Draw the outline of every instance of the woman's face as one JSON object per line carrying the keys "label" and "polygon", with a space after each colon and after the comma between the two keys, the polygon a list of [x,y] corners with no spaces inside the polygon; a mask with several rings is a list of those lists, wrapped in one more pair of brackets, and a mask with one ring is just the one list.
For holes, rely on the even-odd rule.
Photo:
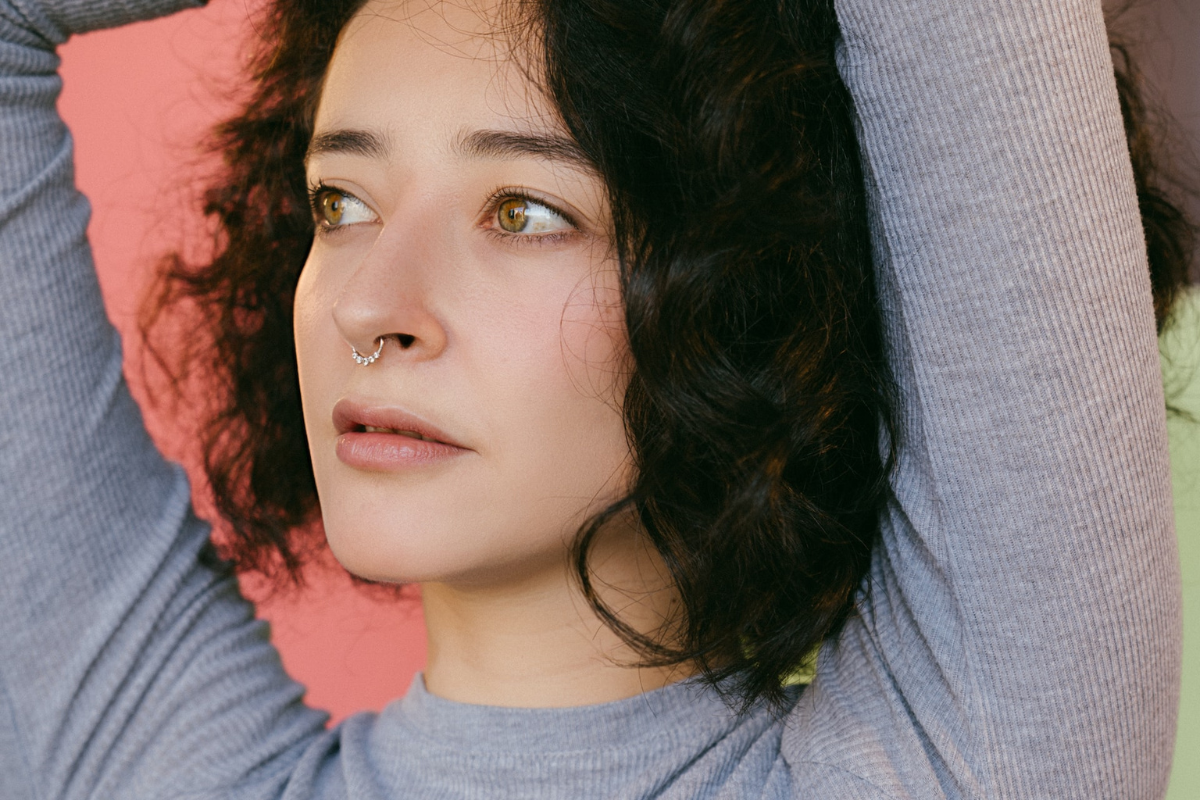
{"label": "woman's face", "polygon": [[[344,30],[326,76],[307,162],[307,179],[316,192],[318,232],[299,282],[295,302],[295,333],[305,421],[326,532],[333,552],[351,572],[377,581],[490,583],[562,566],[564,549],[580,523],[626,488],[631,467],[619,405],[626,383],[626,354],[616,268],[610,254],[609,217],[601,185],[568,139],[537,84],[509,57],[508,42],[492,32],[495,9],[473,3],[369,2]],[[376,362],[356,364],[350,347],[368,357],[384,342]]]}

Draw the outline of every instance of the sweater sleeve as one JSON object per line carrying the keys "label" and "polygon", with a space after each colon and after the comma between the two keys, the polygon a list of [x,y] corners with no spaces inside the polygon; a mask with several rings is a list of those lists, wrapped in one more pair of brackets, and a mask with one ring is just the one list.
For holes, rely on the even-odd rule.
{"label": "sweater sleeve", "polygon": [[321,733],[326,716],[301,705],[302,689],[284,675],[277,655],[230,574],[205,556],[209,529],[192,515],[188,484],[181,469],[164,461],[146,434],[122,377],[121,345],[105,314],[86,238],[89,205],[74,187],[71,137],[54,109],[61,86],[54,47],[73,33],[145,19],[194,4],[188,0],[0,0],[0,377],[0,756],[0,796],[6,798],[169,797],[270,774],[281,759]]}
{"label": "sweater sleeve", "polygon": [[1164,794],[1171,760],[1179,682],[1180,606],[1160,372],[1143,235],[1099,0],[837,0],[843,39],[838,65],[856,103],[872,213],[877,269],[899,402],[900,458],[859,618],[820,656],[816,679],[789,721],[783,745],[803,797],[862,796],[863,781],[882,797],[1149,798]]}

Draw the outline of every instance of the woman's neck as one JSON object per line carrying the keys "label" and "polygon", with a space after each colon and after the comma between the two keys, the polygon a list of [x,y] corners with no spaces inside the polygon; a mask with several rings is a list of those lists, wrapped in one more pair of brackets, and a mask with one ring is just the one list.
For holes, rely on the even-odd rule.
{"label": "woman's neck", "polygon": [[[562,564],[535,572],[517,581],[489,583],[426,583],[422,590],[428,636],[428,659],[424,676],[426,687],[433,695],[460,702],[509,707],[569,707],[614,701],[658,688],[691,675],[689,667],[643,668],[628,666],[639,661],[633,650],[599,619],[585,601],[564,559]],[[655,635],[675,612],[677,598],[655,553],[631,535],[609,535],[592,552],[593,580],[598,592],[626,622],[645,634]]]}

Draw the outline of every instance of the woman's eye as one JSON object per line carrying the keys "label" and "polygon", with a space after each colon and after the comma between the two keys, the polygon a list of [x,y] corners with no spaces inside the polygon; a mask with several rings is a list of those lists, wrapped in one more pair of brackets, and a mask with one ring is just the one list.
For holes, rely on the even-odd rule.
{"label": "woman's eye", "polygon": [[574,226],[559,213],[544,205],[523,197],[510,197],[505,199],[497,206],[496,223],[501,230],[511,234],[549,234],[573,229]]}
{"label": "woman's eye", "polygon": [[318,222],[324,228],[335,228],[357,223],[375,221],[375,215],[366,204],[353,195],[336,189],[326,187],[318,190],[315,194],[313,203]]}

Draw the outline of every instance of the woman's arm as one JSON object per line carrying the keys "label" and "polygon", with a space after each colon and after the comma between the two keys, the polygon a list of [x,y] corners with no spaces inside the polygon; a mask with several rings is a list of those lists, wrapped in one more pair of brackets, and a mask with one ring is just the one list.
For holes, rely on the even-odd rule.
{"label": "woman's arm", "polygon": [[233,578],[200,563],[209,530],[191,515],[188,485],[181,470],[159,457],[122,379],[120,341],[105,316],[85,234],[90,207],[74,187],[71,138],[54,108],[61,84],[54,47],[74,33],[164,14],[193,3],[183,0],[0,0],[0,727],[0,797],[162,797],[214,787],[228,777],[270,773],[274,757],[319,734],[325,717],[300,705],[301,688],[287,679],[250,605],[240,598]]}
{"label": "woman's arm", "polygon": [[873,204],[875,248],[894,373],[900,391],[898,468],[862,614],[821,657],[816,682],[804,696],[785,740],[785,753],[811,796],[978,797],[1154,797],[1165,791],[1175,726],[1180,638],[1179,592],[1159,365],[1143,237],[1099,0],[838,0],[844,42],[839,64],[860,115],[863,158]]}

